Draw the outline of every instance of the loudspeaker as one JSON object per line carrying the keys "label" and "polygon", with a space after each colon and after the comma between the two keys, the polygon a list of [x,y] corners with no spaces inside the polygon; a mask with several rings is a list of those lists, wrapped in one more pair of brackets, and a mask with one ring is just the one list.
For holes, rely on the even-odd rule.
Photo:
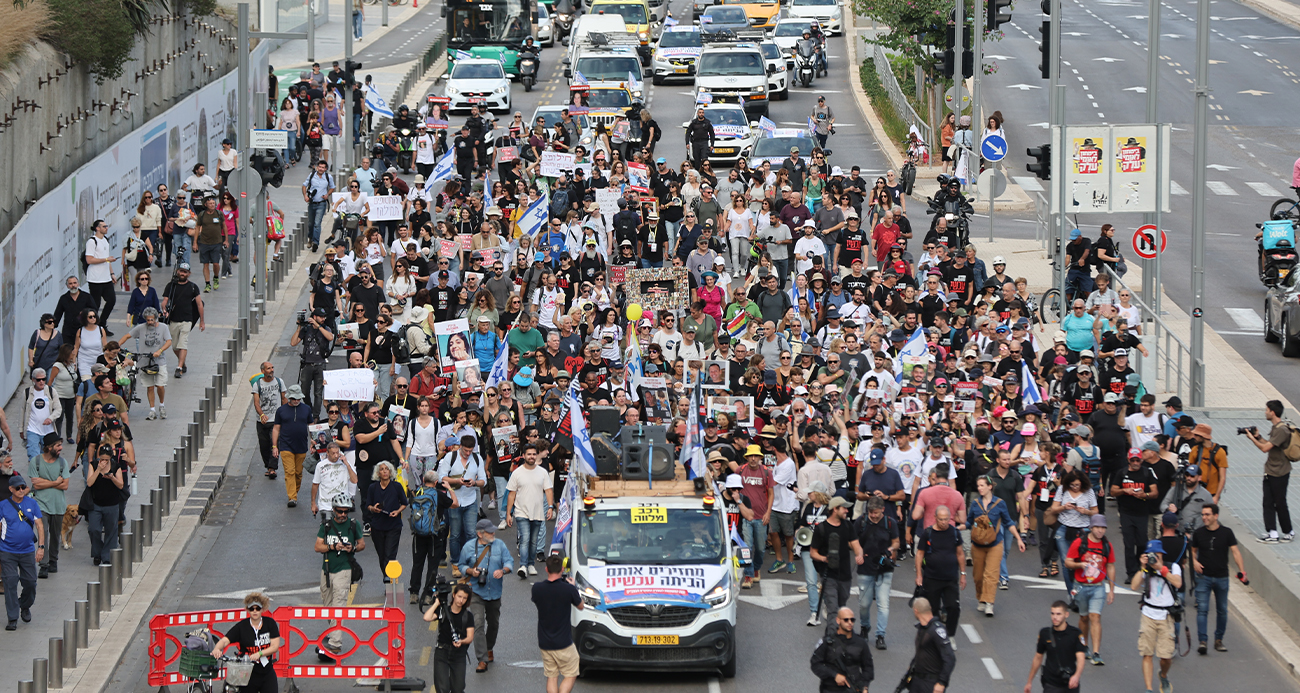
{"label": "loudspeaker", "polygon": [[623,479],[648,479],[652,470],[654,480],[671,480],[675,478],[674,448],[666,442],[667,426],[623,426],[620,433],[622,444]]}
{"label": "loudspeaker", "polygon": [[590,438],[595,459],[596,472],[598,476],[617,475],[620,471],[621,454],[610,436],[603,433],[597,433]]}
{"label": "loudspeaker", "polygon": [[615,436],[619,434],[620,418],[618,409],[612,406],[606,407],[600,406],[588,407],[588,419],[592,435],[599,433]]}

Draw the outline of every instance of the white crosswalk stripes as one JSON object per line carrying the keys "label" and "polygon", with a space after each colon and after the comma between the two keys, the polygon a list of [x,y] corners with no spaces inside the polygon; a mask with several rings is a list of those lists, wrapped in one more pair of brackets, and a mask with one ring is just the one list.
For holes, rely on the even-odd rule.
{"label": "white crosswalk stripes", "polygon": [[1220,196],[1236,196],[1239,194],[1226,183],[1219,181],[1207,181],[1206,186],[1213,194]]}
{"label": "white crosswalk stripes", "polygon": [[1249,332],[1262,333],[1264,329],[1264,322],[1262,317],[1256,309],[1248,308],[1226,308],[1225,306],[1224,310],[1240,330]]}
{"label": "white crosswalk stripes", "polygon": [[1180,196],[1190,195],[1188,191],[1180,185],[1177,181],[1171,180],[1170,183],[1171,195]]}
{"label": "white crosswalk stripes", "polygon": [[985,657],[980,659],[993,681],[994,680],[1003,680],[1004,677],[1000,669],[993,658]]}
{"label": "white crosswalk stripes", "polygon": [[1282,195],[1272,186],[1268,183],[1264,182],[1248,182],[1245,184],[1261,196],[1268,197],[1281,197]]}

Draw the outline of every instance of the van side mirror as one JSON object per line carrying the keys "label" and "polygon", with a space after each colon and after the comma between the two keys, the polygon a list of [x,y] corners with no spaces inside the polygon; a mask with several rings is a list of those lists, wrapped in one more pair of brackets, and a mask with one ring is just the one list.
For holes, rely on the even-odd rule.
{"label": "van side mirror", "polygon": [[776,66],[771,64],[767,64],[767,71],[766,69],[768,75],[774,74],[776,71]]}
{"label": "van side mirror", "polygon": [[440,8],[440,13],[441,17],[445,18],[447,15],[447,8],[445,5]]}

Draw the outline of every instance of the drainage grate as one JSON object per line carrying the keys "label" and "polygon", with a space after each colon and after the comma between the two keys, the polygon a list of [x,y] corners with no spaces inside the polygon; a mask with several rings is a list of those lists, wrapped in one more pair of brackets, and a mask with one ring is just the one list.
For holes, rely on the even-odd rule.
{"label": "drainage grate", "polygon": [[235,514],[247,491],[250,477],[246,476],[226,476],[219,486],[208,507],[204,519],[204,524],[210,526],[224,526],[229,524],[233,521]]}

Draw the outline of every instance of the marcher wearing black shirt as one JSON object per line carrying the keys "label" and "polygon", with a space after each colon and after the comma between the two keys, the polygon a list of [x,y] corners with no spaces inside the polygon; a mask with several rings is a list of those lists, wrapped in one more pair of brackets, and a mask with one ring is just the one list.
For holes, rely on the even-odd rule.
{"label": "marcher wearing black shirt", "polygon": [[282,644],[280,631],[274,619],[263,614],[270,600],[258,592],[246,596],[244,602],[250,617],[238,622],[227,631],[224,637],[219,640],[213,650],[214,657],[222,654],[228,645],[235,645],[236,653],[246,656],[254,662],[249,682],[238,690],[250,693],[277,693],[278,683],[274,670],[274,656]]}
{"label": "marcher wearing black shirt", "polygon": [[946,508],[941,508],[936,511],[934,524],[918,533],[915,552],[917,571],[920,575],[922,591],[936,611],[946,611],[946,624],[949,631],[956,631],[960,614],[960,590],[965,584],[965,554],[961,535],[953,524]]}
{"label": "marcher wearing black shirt", "polygon": [[1140,569],[1139,557],[1144,550],[1148,539],[1148,515],[1150,498],[1156,494],[1157,480],[1151,468],[1141,463],[1140,453],[1135,456],[1131,451],[1128,467],[1112,476],[1108,493],[1114,497],[1119,513],[1121,534],[1123,538],[1126,576],[1125,582],[1129,582],[1134,574]]}
{"label": "marcher wearing black shirt", "polygon": [[847,604],[854,572],[856,561],[862,560],[862,549],[855,530],[848,517],[851,506],[843,497],[835,496],[828,505],[830,514],[826,521],[822,522],[815,527],[812,542],[809,547],[817,571],[823,576],[821,600],[822,607],[828,616]]}
{"label": "marcher wearing black shirt", "polygon": [[1081,631],[1068,623],[1068,605],[1061,600],[1052,605],[1052,626],[1041,629],[1037,639],[1036,654],[1033,660],[1027,685],[1032,685],[1034,673],[1041,667],[1041,682],[1044,693],[1068,693],[1079,690],[1079,680],[1087,652],[1087,648]]}
{"label": "marcher wearing black shirt", "polygon": [[459,583],[452,588],[450,605],[443,605],[436,599],[423,616],[426,622],[438,621],[438,634],[434,657],[434,689],[442,693],[464,693],[467,654],[475,636],[475,621],[469,607],[472,591],[467,583]]}

